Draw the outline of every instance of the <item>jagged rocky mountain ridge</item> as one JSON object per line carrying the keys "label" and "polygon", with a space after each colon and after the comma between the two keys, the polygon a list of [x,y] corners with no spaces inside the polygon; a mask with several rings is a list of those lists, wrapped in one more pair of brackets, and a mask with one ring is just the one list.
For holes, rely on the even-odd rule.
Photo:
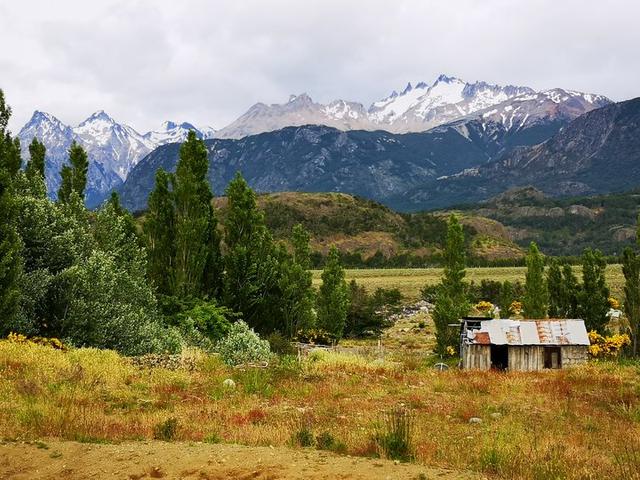
{"label": "jagged rocky mountain ridge", "polygon": [[49,113],[36,111],[18,134],[22,146],[24,159],[29,158],[28,147],[34,136],[44,143],[47,149],[45,170],[47,187],[50,195],[54,196],[59,188],[61,167],[68,161],[68,149],[74,140],[81,144],[87,151],[89,159],[89,166],[87,192],[87,204],[92,207],[98,204],[115,188],[122,184],[133,167],[145,156],[158,147],[168,143],[184,141],[189,130],[195,130],[199,138],[209,138],[214,132],[210,127],[199,129],[188,123],[165,122],[160,129],[142,135],[130,126],[118,123],[104,111],[99,110],[75,127],[68,126]]}
{"label": "jagged rocky mountain ridge", "polygon": [[215,138],[241,138],[245,136],[276,130],[289,126],[324,125],[343,130],[384,130],[394,133],[420,132],[445,124],[464,119],[484,118],[502,123],[510,129],[526,128],[535,123],[575,118],[583,113],[610,103],[609,99],[603,96],[560,89],[554,89],[537,92],[528,87],[491,85],[485,82],[469,83],[457,78],[441,75],[430,85],[421,81],[413,87],[410,82],[400,94],[396,92],[366,108],[361,103],[339,100],[324,104],[314,102],[308,94],[292,95],[287,103],[269,105],[258,103],[229,125],[216,132]]}
{"label": "jagged rocky mountain ridge", "polygon": [[[476,119],[440,126],[425,132],[402,134],[379,131],[370,132],[362,130],[344,131],[330,127],[313,125],[286,128],[239,139],[211,139],[205,141],[209,158],[209,180],[215,193],[220,195],[237,170],[241,172],[251,186],[260,192],[297,191],[350,193],[381,202],[393,207],[407,191],[433,182],[439,177],[448,175],[486,163],[508,149],[520,145],[531,145],[544,140],[561,128],[562,123],[552,123],[545,127],[511,131],[499,123]],[[120,189],[123,203],[134,211],[145,209],[148,195],[154,186],[155,171],[159,168],[175,172],[179,153],[179,144],[170,144],[158,148],[138,163]]]}
{"label": "jagged rocky mountain ridge", "polygon": [[609,105],[587,113],[577,118],[546,141],[532,146],[515,148],[500,155],[491,162],[450,175],[443,176],[436,181],[407,191],[399,206],[408,210],[441,207],[457,203],[478,202],[515,187],[532,185],[550,197],[561,197],[619,192],[636,188],[640,182],[640,97],[634,99]]}
{"label": "jagged rocky mountain ridge", "polygon": [[[206,141],[210,161],[209,180],[215,192],[220,195],[237,169],[260,192],[295,191],[329,191],[350,193],[375,200],[402,211],[415,211],[481,201],[516,186],[532,185],[551,197],[561,197],[622,191],[637,187],[640,182],[640,98],[592,110],[571,122],[558,120],[519,130],[508,129],[504,123],[479,118],[451,123],[421,133],[393,134],[388,132],[347,131],[321,126],[290,127],[237,140],[215,139]],[[121,190],[124,203],[135,211],[143,209],[153,185],[155,171],[160,167],[173,172],[178,159],[178,145],[168,145],[158,149],[141,161],[133,170]]]}

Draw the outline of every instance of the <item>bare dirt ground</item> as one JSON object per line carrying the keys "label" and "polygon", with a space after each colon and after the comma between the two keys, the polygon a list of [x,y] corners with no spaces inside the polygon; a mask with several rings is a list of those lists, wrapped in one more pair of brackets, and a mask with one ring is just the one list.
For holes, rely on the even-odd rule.
{"label": "bare dirt ground", "polygon": [[284,448],[250,447],[235,445],[150,442],[137,442],[105,445],[55,441],[30,443],[11,443],[0,444],[0,478],[7,480],[82,479],[118,479],[135,480],[156,478],[213,480],[232,479],[256,479],[260,480],[293,479],[474,479],[481,477],[468,472],[455,472],[409,464],[397,464],[391,461],[343,456],[315,450],[295,450]]}

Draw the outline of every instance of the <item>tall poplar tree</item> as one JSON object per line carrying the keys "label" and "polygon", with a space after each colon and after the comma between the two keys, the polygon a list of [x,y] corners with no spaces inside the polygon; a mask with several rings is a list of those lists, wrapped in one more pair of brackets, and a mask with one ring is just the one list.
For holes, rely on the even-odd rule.
{"label": "tall poplar tree", "polygon": [[467,295],[467,287],[464,280],[466,273],[465,241],[462,226],[455,215],[451,215],[448,222],[444,258],[444,270],[442,279],[437,291],[433,318],[436,329],[436,348],[439,353],[445,354],[449,346],[455,350],[459,349],[458,329],[449,326],[457,323],[461,318],[467,315],[470,307]]}
{"label": "tall poplar tree", "polygon": [[204,277],[210,254],[212,238],[212,225],[213,219],[211,205],[212,194],[207,180],[208,160],[206,147],[203,141],[197,138],[194,131],[190,131],[187,139],[180,148],[180,157],[174,178],[173,189],[175,208],[175,290],[179,296],[202,296],[205,292]]}
{"label": "tall poplar tree", "polygon": [[26,169],[26,173],[28,177],[32,177],[36,175],[43,178],[45,177],[45,164],[46,148],[44,144],[38,141],[38,139],[34,137],[29,147],[30,159]]}
{"label": "tall poplar tree", "polygon": [[310,233],[306,230],[302,224],[296,224],[292,230],[293,257],[295,262],[299,264],[306,269],[310,269],[310,259],[311,255],[310,240]]}
{"label": "tall poplar tree", "polygon": [[326,331],[337,341],[342,338],[345,326],[349,302],[349,293],[347,284],[345,280],[345,274],[340,261],[339,253],[336,247],[332,246],[329,252],[326,263],[321,276],[322,282],[319,292],[317,303],[317,323],[318,327]]}
{"label": "tall poplar tree", "polygon": [[18,281],[22,269],[23,261],[21,254],[22,244],[16,229],[16,212],[12,184],[12,178],[15,174],[15,142],[6,128],[11,114],[11,108],[5,103],[3,91],[0,89],[0,329],[1,333],[6,334],[4,326],[9,324],[15,316],[18,308],[20,297],[20,291]]}
{"label": "tall poplar tree", "polygon": [[207,259],[203,279],[203,284],[204,294],[210,298],[221,298],[223,293],[224,283],[224,262],[221,247],[221,234],[218,228],[218,222],[213,205],[209,204],[209,218],[208,229],[206,234],[207,254]]}
{"label": "tall poplar tree", "polygon": [[279,263],[279,298],[278,302],[283,320],[283,333],[291,339],[298,331],[312,327],[314,322],[313,311],[314,294],[312,286],[312,275],[309,270],[310,245],[309,247],[310,235],[301,224],[296,224],[292,230],[293,255],[289,255],[284,248],[281,249]]}
{"label": "tall poplar tree", "polygon": [[638,342],[640,335],[640,256],[630,247],[626,247],[622,256],[622,267],[625,280],[624,291],[624,309],[629,325],[632,353],[634,357],[638,355]]}
{"label": "tall poplar tree", "polygon": [[548,291],[544,276],[544,259],[535,242],[531,242],[526,259],[527,270],[526,274],[525,291],[525,295],[523,301],[523,314],[526,318],[537,319],[541,319],[546,317],[548,305]]}
{"label": "tall poplar tree", "polygon": [[263,213],[257,207],[255,192],[248,185],[239,172],[225,189],[228,202],[224,225],[224,237],[227,250],[224,259],[225,270],[224,291],[225,304],[230,308],[242,313],[244,320],[251,326],[263,332],[281,328],[276,318],[278,309],[274,295],[278,293],[277,289],[278,277],[278,262],[276,258],[272,239],[266,227]]}
{"label": "tall poplar tree", "polygon": [[562,267],[562,289],[561,310],[565,318],[576,318],[579,316],[578,309],[578,298],[580,290],[580,285],[571,265],[567,262],[565,262]]}
{"label": "tall poplar tree", "polygon": [[566,314],[564,310],[564,300],[566,296],[564,292],[564,283],[561,269],[556,259],[552,258],[549,263],[549,267],[547,273],[547,288],[549,295],[549,301],[548,314],[550,318],[564,318]]}
{"label": "tall poplar tree", "polygon": [[87,154],[80,144],[74,141],[70,147],[69,152],[69,165],[63,165],[61,172],[61,185],[58,192],[58,200],[62,203],[68,203],[71,197],[72,192],[75,192],[82,201],[84,201],[87,180],[88,168],[89,164]]}
{"label": "tall poplar tree", "polygon": [[155,186],[148,199],[148,208],[143,226],[143,230],[148,254],[148,276],[155,286],[158,293],[165,295],[172,295],[174,290],[175,263],[175,217],[173,195],[170,189],[170,174],[161,168],[156,171]]}
{"label": "tall poplar tree", "polygon": [[608,322],[607,313],[610,307],[608,302],[609,294],[609,290],[606,284],[605,273],[606,263],[602,253],[598,250],[585,249],[582,258],[583,277],[582,288],[579,295],[579,313],[584,320],[586,326],[589,331],[594,330],[602,334],[606,333],[606,326]]}

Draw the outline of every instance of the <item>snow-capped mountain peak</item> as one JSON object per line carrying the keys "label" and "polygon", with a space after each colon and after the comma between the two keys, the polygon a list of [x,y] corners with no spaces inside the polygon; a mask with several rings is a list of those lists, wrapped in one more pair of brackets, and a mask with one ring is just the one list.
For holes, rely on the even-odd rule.
{"label": "snow-capped mountain peak", "polygon": [[210,138],[216,130],[210,127],[199,128],[188,122],[179,123],[172,121],[165,121],[158,130],[150,131],[144,135],[145,140],[149,141],[157,147],[169,143],[177,143],[184,142],[186,139],[190,130],[195,131],[197,137],[203,139]]}
{"label": "snow-capped mountain peak", "polygon": [[[538,101],[551,102],[555,101],[568,116],[572,118],[609,102],[605,97],[558,89],[538,93],[529,87],[512,85],[501,86],[481,81],[470,83],[452,75],[440,74],[432,84],[422,81],[414,84],[410,82],[402,89],[392,91],[390,95],[374,103],[366,110],[360,103],[343,100],[335,100],[326,104],[316,103],[306,94],[291,95],[286,103],[269,105],[262,103],[255,104],[243,115],[226,127],[216,132],[215,136],[221,138],[239,138],[249,135],[276,130],[289,126],[312,124],[324,125],[345,130],[357,129],[372,130],[381,129],[396,133],[419,132],[475,115],[489,113],[495,106],[508,107],[511,101],[519,105],[529,97],[539,96]],[[529,106],[530,116],[525,120],[529,122],[537,115],[547,116],[546,110]],[[506,110],[504,115],[492,116],[492,120],[511,123]],[[520,108],[518,115],[526,109]],[[515,106],[510,109],[515,112]]]}
{"label": "snow-capped mountain peak", "polygon": [[21,131],[29,132],[33,133],[32,137],[35,136],[47,137],[64,136],[71,134],[71,129],[54,116],[48,113],[36,110],[29,121],[24,126]]}
{"label": "snow-capped mountain peak", "polygon": [[73,141],[78,142],[87,152],[89,158],[88,193],[88,203],[93,206],[100,202],[105,195],[124,180],[132,168],[145,156],[160,145],[173,142],[183,142],[186,138],[189,130],[195,130],[199,138],[210,138],[215,130],[210,127],[200,130],[189,122],[178,123],[170,121],[165,122],[158,132],[152,132],[142,135],[130,126],[119,123],[103,110],[98,110],[73,128],[46,112],[35,111],[31,118],[19,133],[24,159],[29,158],[28,147],[34,136],[44,143],[47,149],[46,170],[47,187],[50,194],[55,196],[60,184],[59,172],[62,166],[68,162],[68,150]]}

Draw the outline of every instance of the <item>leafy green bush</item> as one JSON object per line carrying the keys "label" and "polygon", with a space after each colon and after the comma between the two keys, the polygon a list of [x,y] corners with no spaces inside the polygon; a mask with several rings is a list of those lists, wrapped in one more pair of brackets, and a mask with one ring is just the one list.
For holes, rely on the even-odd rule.
{"label": "leafy green bush", "polygon": [[72,266],[61,273],[59,280],[59,289],[65,296],[62,303],[66,306],[65,315],[60,321],[61,338],[70,340],[73,345],[114,349],[126,355],[138,355],[146,353],[174,353],[180,350],[182,339],[178,331],[172,328],[166,328],[156,320],[156,303],[152,291],[145,281],[143,273],[137,275],[119,266],[109,254],[96,250],[92,255],[80,264]]}
{"label": "leafy green bush", "polygon": [[228,334],[231,327],[231,323],[228,318],[234,315],[227,307],[219,306],[214,302],[203,302],[184,312],[179,313],[177,317],[180,323],[192,323],[202,333],[208,337],[211,341],[218,341]]}
{"label": "leafy green bush", "polygon": [[294,434],[292,440],[293,444],[302,447],[310,447],[314,446],[315,442],[315,438],[313,432],[313,422],[311,416],[304,414],[300,420],[299,428]]}
{"label": "leafy green bush", "polygon": [[346,453],[347,449],[346,445],[342,442],[334,438],[330,432],[324,431],[315,437],[316,448],[320,450],[327,450],[339,453]]}
{"label": "leafy green bush", "polygon": [[243,321],[240,320],[230,326],[229,332],[224,338],[217,343],[216,348],[224,362],[228,365],[233,366],[244,364],[265,362],[269,360],[271,352],[268,341],[261,339],[256,332]]}

